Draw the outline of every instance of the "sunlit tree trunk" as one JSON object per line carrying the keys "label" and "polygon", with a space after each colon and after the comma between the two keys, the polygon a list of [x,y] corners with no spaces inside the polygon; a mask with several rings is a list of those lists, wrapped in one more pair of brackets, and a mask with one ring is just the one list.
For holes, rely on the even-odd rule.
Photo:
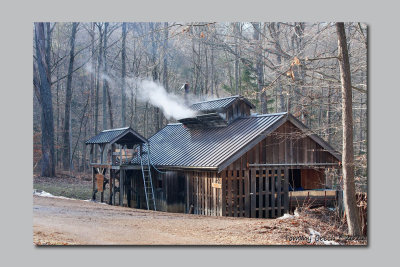
{"label": "sunlit tree trunk", "polygon": [[337,34],[338,38],[338,52],[340,72],[340,76],[342,88],[342,114],[343,136],[343,165],[344,203],[348,227],[350,235],[361,235],[360,219],[357,208],[355,192],[354,169],[353,135],[353,124],[352,101],[352,93],[351,80],[350,67],[344,23],[336,23]]}

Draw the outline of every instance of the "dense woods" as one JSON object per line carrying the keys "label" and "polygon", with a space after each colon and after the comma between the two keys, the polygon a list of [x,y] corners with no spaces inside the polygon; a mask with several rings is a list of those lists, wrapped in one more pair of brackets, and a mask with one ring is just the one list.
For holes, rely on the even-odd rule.
{"label": "dense woods", "polygon": [[[202,22],[184,23],[178,22],[118,23],[96,22],[92,23],[35,23],[34,28],[33,52],[34,92],[33,96],[34,170],[44,176],[53,176],[60,171],[83,172],[88,171],[88,152],[83,141],[105,129],[130,126],[145,137],[149,137],[170,122],[174,122],[174,118],[165,114],[161,106],[157,106],[142,97],[142,91],[146,90],[138,80],[153,81],[163,86],[170,95],[183,96],[182,84],[188,82],[192,99],[201,100],[239,94],[249,99],[257,107],[253,112],[264,113],[288,111],[326,140],[340,152],[343,147],[342,104],[342,90],[337,30],[334,23],[284,23],[250,22],[216,23]],[[359,23],[345,23],[344,27],[347,43],[352,94],[353,143],[356,191],[366,191],[367,134],[367,26]]]}

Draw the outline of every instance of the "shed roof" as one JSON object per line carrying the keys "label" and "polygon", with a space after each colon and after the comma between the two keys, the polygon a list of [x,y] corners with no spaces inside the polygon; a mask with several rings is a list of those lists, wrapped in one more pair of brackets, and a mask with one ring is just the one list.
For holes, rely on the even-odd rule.
{"label": "shed roof", "polygon": [[146,143],[147,139],[142,136],[131,128],[129,127],[123,127],[125,128],[120,128],[104,130],[97,135],[91,138],[84,143],[89,144],[99,144],[116,143],[120,143],[124,144],[129,143],[131,144],[136,143]]}
{"label": "shed roof", "polygon": [[160,166],[166,166],[187,168],[191,167],[198,168],[223,169],[229,159],[240,151],[248,146],[259,137],[263,136],[279,127],[284,121],[285,113],[278,113],[274,114],[270,114],[240,118],[227,126],[222,128],[187,129],[182,123],[169,124],[149,139],[151,157],[153,165]]}
{"label": "shed roof", "polygon": [[220,109],[225,109],[227,108],[235,102],[238,101],[243,101],[252,108],[256,107],[252,104],[252,103],[242,96],[238,95],[234,96],[232,96],[224,98],[215,99],[215,100],[204,101],[192,104],[190,107],[193,110],[206,112],[204,111],[212,111]]}
{"label": "shed roof", "polygon": [[238,119],[224,128],[187,129],[182,123],[169,124],[150,138],[149,139],[151,160],[154,165],[161,167],[170,167],[185,168],[223,170],[284,123],[289,120],[296,126],[304,131],[307,131],[307,135],[323,147],[340,161],[342,156],[320,137],[314,134],[303,124],[290,114],[284,113],[277,113],[252,116]]}

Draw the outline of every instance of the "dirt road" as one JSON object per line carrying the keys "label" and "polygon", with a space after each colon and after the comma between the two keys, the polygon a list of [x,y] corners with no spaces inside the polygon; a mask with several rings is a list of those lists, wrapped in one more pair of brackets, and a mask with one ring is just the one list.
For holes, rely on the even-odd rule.
{"label": "dirt road", "polygon": [[[266,222],[271,220],[240,218],[210,217],[196,215],[167,213],[119,207],[79,200],[61,199],[57,198],[33,196],[33,217],[34,243],[39,244],[76,244],[95,245],[99,244],[106,245],[112,244],[147,245],[174,245],[181,244],[216,245],[229,244],[233,245],[246,244],[276,244],[278,236],[274,235],[266,235]],[[279,243],[286,243],[283,238]]]}
{"label": "dirt road", "polygon": [[196,215],[171,213],[142,210],[121,207],[79,200],[45,197],[33,195],[33,242],[38,245],[138,245],[272,245],[310,245],[306,240],[298,241],[289,240],[289,236],[309,236],[309,226],[324,235],[341,234],[333,229],[329,221],[325,222],[307,215],[292,219],[263,219],[216,217]]}

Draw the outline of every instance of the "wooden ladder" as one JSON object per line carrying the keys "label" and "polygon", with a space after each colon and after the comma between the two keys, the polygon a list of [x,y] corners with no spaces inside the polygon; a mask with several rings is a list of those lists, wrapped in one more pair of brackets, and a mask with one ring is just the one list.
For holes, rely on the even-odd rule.
{"label": "wooden ladder", "polygon": [[147,143],[147,151],[143,151],[142,149],[141,153],[139,153],[140,157],[142,174],[143,178],[144,188],[146,200],[147,208],[148,210],[153,209],[151,210],[156,210],[156,206],[154,192],[152,181],[151,170],[151,164],[149,155],[148,150],[149,152],[149,146]]}

